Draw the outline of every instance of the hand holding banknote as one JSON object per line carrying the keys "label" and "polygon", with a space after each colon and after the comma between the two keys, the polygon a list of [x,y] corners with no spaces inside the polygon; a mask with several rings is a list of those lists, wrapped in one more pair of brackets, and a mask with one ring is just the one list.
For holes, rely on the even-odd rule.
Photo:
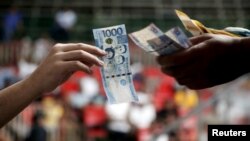
{"label": "hand holding banknote", "polygon": [[74,44],[76,43],[71,43],[67,44],[57,44],[53,47],[48,55],[38,67],[31,75],[24,79],[0,91],[0,104],[1,102],[0,111],[0,128],[20,112],[34,100],[39,97],[43,94],[51,91],[68,79],[74,72],[79,71],[83,71],[87,73],[91,73],[91,66],[95,65],[99,66],[103,66],[103,62],[96,57],[100,57],[105,56],[106,53],[99,49],[93,46],[85,44],[80,43]]}
{"label": "hand holding banknote", "polygon": [[247,62],[250,58],[250,38],[240,38],[232,37],[225,35],[205,34],[190,38],[190,40],[193,45],[189,48],[180,52],[170,55],[164,55],[157,58],[163,72],[168,75],[173,76],[179,83],[188,87],[192,89],[201,89],[210,87],[228,82],[235,79],[240,76],[250,71],[250,68]]}

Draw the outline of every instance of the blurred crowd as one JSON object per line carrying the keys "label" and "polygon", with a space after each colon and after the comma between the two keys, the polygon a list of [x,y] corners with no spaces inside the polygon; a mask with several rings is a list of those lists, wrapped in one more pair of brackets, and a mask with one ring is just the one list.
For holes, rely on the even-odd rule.
{"label": "blurred crowd", "polygon": [[[50,93],[45,94],[31,104],[13,120],[0,130],[0,141],[78,141],[82,140],[91,141],[199,141],[207,141],[207,124],[217,124],[221,123],[232,124],[249,124],[250,115],[249,111],[250,105],[248,101],[250,97],[249,93],[250,85],[247,75],[236,82],[216,88],[197,91],[191,90],[177,84],[175,80],[161,73],[160,69],[154,65],[145,65],[138,61],[132,60],[131,66],[133,74],[133,82],[137,93],[139,97],[139,103],[108,104],[102,84],[101,75],[98,68],[93,68],[93,75],[88,75],[82,72],[77,72],[67,81],[62,85]],[[17,8],[12,7],[3,20],[1,36],[0,51],[0,90],[30,75],[47,54],[55,42],[67,42],[71,39],[70,34],[71,30],[77,21],[77,16],[73,10],[66,8],[59,10],[55,15],[55,23],[51,26],[51,30],[43,33],[39,38],[35,39],[25,36],[25,27],[21,26],[23,21],[21,12]],[[135,47],[131,44],[131,56],[138,55],[133,52]]]}

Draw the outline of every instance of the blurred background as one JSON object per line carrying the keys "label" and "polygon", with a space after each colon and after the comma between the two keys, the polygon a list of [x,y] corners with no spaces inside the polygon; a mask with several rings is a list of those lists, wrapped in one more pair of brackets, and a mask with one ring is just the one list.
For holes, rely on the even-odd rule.
{"label": "blurred background", "polygon": [[[250,80],[248,74],[230,83],[209,89],[196,91],[190,90],[177,84],[174,79],[162,74],[155,61],[154,57],[145,53],[130,42],[131,65],[133,73],[133,80],[140,102],[111,105],[107,103],[106,97],[102,86],[100,73],[98,69],[93,67],[95,73],[91,76],[81,72],[75,73],[69,80],[52,92],[45,94],[31,104],[21,113],[0,130],[0,141],[129,141],[207,141],[207,124],[250,124]],[[184,29],[174,13],[174,9],[179,9],[186,13],[193,18],[199,20],[207,26],[220,29],[230,26],[250,28],[250,4],[247,0],[122,0],[9,0],[0,2],[0,90],[30,75],[55,43],[80,42],[94,44],[93,40],[92,29],[120,24],[125,24],[128,33],[138,30],[153,22],[164,31],[178,25]]]}

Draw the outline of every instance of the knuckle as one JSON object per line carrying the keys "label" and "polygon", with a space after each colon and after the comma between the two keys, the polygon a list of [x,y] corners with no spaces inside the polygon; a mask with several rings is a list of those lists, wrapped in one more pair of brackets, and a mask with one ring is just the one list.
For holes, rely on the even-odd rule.
{"label": "knuckle", "polygon": [[82,50],[80,50],[79,53],[80,56],[85,56],[86,54],[86,52]]}
{"label": "knuckle", "polygon": [[54,45],[52,49],[53,54],[54,53],[59,52],[62,45],[61,43],[58,43]]}
{"label": "knuckle", "polygon": [[56,46],[61,46],[63,44],[59,43],[57,43],[53,46],[58,47]]}
{"label": "knuckle", "polygon": [[95,62],[99,62],[99,60],[95,55],[94,60]]}
{"label": "knuckle", "polygon": [[57,49],[55,45],[51,50],[52,53],[56,53],[57,51]]}
{"label": "knuckle", "polygon": [[92,48],[94,52],[100,52],[100,50],[99,49],[95,47],[90,47]]}
{"label": "knuckle", "polygon": [[61,56],[61,54],[56,52],[53,56],[54,59],[56,60],[60,60]]}
{"label": "knuckle", "polygon": [[77,67],[81,66],[81,62],[79,61],[74,61],[74,65]]}
{"label": "knuckle", "polygon": [[81,67],[81,62],[79,61],[73,61],[71,64],[70,70],[73,71],[71,70],[76,70]]}
{"label": "knuckle", "polygon": [[76,43],[76,46],[79,47],[83,47],[83,44],[81,43]]}
{"label": "knuckle", "polygon": [[54,46],[54,48],[60,48],[62,45],[62,43],[56,43]]}

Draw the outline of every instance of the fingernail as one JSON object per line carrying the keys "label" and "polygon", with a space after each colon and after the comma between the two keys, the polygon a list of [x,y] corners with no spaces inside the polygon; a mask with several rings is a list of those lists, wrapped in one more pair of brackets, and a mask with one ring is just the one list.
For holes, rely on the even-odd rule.
{"label": "fingernail", "polygon": [[99,65],[103,66],[104,64],[104,62],[102,61],[98,61]]}
{"label": "fingernail", "polygon": [[102,50],[101,52],[106,55],[107,53],[106,52]]}

